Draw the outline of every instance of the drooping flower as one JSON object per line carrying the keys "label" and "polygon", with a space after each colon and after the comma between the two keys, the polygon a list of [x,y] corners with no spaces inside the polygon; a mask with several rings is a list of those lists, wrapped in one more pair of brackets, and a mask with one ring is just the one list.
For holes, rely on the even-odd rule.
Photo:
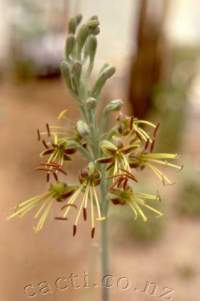
{"label": "drooping flower", "polygon": [[[76,152],[76,148],[74,146],[72,137],[67,137],[65,128],[61,127],[50,127],[47,123],[46,128],[47,126],[47,132],[41,133],[38,130],[38,137],[42,142],[45,148],[45,150],[41,152],[41,157],[47,156],[48,155],[47,163],[55,162],[62,166],[65,160],[66,161],[71,160],[70,155],[74,154]],[[47,142],[45,139],[41,139],[41,134],[47,134],[48,140]]]}
{"label": "drooping flower", "polygon": [[142,168],[147,167],[161,180],[163,184],[173,184],[172,182],[163,172],[158,166],[169,167],[179,170],[181,170],[182,166],[170,162],[177,159],[177,154],[165,153],[154,153],[140,152],[142,153],[136,155],[132,153],[129,157],[129,163],[131,167],[135,168],[139,167]]}
{"label": "drooping flower", "polygon": [[[93,239],[95,232],[95,220],[101,221],[105,219],[102,215],[101,211],[100,202],[98,197],[98,193],[95,187],[100,184],[101,178],[100,172],[95,168],[93,163],[89,163],[88,168],[81,172],[80,179],[80,186],[76,190],[69,200],[67,204],[62,208],[64,211],[63,218],[67,218],[70,210],[76,203],[80,195],[82,196],[81,199],[76,217],[73,227],[73,236],[75,236],[77,232],[77,228],[81,214],[83,212],[83,218],[86,222],[88,215],[88,208],[90,204],[91,226],[91,236]],[[96,215],[95,210],[97,213],[97,217],[94,216]],[[96,206],[96,211],[95,209]]]}
{"label": "drooping flower", "polygon": [[133,150],[137,148],[137,144],[134,143],[130,145],[124,145],[122,141],[120,139],[116,139],[112,142],[107,140],[103,140],[100,146],[102,151],[104,155],[105,156],[100,158],[96,161],[103,164],[107,164],[107,168],[106,169],[109,173],[110,176],[114,176],[121,174],[123,170],[127,171],[127,172],[131,173],[131,169],[130,165],[128,161],[128,154],[132,152]]}
{"label": "drooping flower", "polygon": [[160,197],[158,195],[136,192],[128,185],[124,188],[112,188],[110,189],[111,195],[111,200],[114,205],[128,205],[132,211],[136,219],[137,219],[139,215],[143,220],[145,222],[149,221],[148,220],[147,216],[145,214],[144,209],[147,209],[153,212],[159,217],[163,215],[160,211],[148,204],[149,201],[160,201]]}
{"label": "drooping flower", "polygon": [[31,198],[18,204],[16,208],[15,207],[15,212],[11,214],[7,219],[11,219],[17,217],[21,218],[22,217],[34,209],[37,210],[34,216],[35,219],[39,219],[37,224],[34,228],[35,232],[39,232],[44,226],[47,220],[50,211],[55,201],[59,202],[65,200],[72,195],[76,189],[76,186],[68,185],[66,183],[58,182],[57,183],[51,184],[48,191],[40,195]]}
{"label": "drooping flower", "polygon": [[[131,140],[139,139],[140,141],[147,142],[149,139],[150,143],[151,143],[155,137],[160,124],[158,123],[157,125],[151,122],[145,120],[141,120],[136,118],[133,116],[127,116],[123,114],[119,114],[117,118],[117,124],[116,129],[119,134],[123,136],[129,136]],[[151,136],[142,126],[146,125],[153,129],[153,139]]]}

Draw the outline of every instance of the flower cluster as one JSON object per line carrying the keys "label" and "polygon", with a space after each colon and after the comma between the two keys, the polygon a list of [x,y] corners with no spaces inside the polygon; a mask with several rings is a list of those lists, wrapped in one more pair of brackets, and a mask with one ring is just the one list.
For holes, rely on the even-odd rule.
{"label": "flower cluster", "polygon": [[[50,211],[56,203],[61,205],[60,215],[54,218],[58,220],[67,221],[71,212],[76,211],[75,221],[73,223],[73,236],[77,234],[77,229],[81,216],[85,222],[89,220],[91,228],[91,238],[95,236],[96,221],[103,221],[108,218],[109,204],[128,206],[133,213],[135,218],[140,217],[146,223],[147,217],[144,210],[150,210],[158,217],[163,214],[156,209],[151,204],[160,200],[159,195],[138,192],[136,188],[139,180],[139,172],[146,168],[153,172],[163,184],[172,184],[172,182],[162,169],[164,167],[180,170],[182,167],[176,163],[177,154],[159,153],[154,151],[158,131],[160,124],[156,124],[125,115],[121,111],[123,103],[120,99],[112,100],[103,107],[100,121],[96,116],[97,106],[100,101],[101,91],[107,81],[115,73],[115,68],[107,64],[102,67],[95,82],[91,80],[97,45],[97,36],[99,32],[99,19],[95,16],[91,17],[87,22],[81,25],[82,16],[78,15],[69,21],[69,33],[66,44],[65,57],[61,65],[61,70],[68,88],[80,108],[81,119],[76,122],[71,130],[67,127],[46,125],[45,131],[37,130],[37,135],[44,148],[40,155],[42,161],[36,169],[45,173],[48,187],[47,192],[22,202],[15,208],[15,212],[10,215],[9,219],[16,217],[22,217],[31,211],[36,210],[34,217],[38,221],[34,231],[39,232],[45,224]],[[80,170],[75,183],[68,183],[67,162],[75,159],[76,153],[80,153],[87,161],[86,167]],[[109,130],[107,126],[110,114],[116,114],[115,123]],[[60,113],[59,118],[66,121],[67,109]]]}

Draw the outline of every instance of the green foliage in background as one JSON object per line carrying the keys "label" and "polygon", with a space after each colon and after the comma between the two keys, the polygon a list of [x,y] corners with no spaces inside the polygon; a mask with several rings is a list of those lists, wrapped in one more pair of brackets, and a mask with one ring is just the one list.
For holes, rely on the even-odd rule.
{"label": "green foliage in background", "polygon": [[157,117],[162,120],[161,138],[158,142],[157,149],[161,150],[162,148],[168,151],[174,150],[179,151],[182,141],[182,136],[185,126],[187,109],[188,97],[190,90],[191,84],[195,74],[197,64],[197,59],[199,55],[199,47],[180,47],[172,50],[171,62],[167,77],[164,82],[160,84],[160,86],[156,87],[154,91],[153,104],[153,115],[159,116]]}

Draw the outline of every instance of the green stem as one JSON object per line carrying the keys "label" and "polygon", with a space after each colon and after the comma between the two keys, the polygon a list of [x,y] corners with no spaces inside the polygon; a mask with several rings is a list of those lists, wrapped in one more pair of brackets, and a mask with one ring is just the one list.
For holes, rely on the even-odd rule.
{"label": "green stem", "polygon": [[[101,278],[102,282],[104,277],[109,274],[109,258],[108,233],[108,224],[107,217],[108,205],[106,197],[106,190],[107,190],[106,186],[106,182],[104,179],[102,182],[101,188],[102,208],[102,213],[106,218],[105,220],[101,222],[101,269],[101,273],[102,277]],[[109,301],[109,290],[102,283],[102,301]]]}
{"label": "green stem", "polygon": [[[102,278],[101,276],[102,281],[105,276],[109,274],[109,265],[108,246],[108,224],[107,220],[103,221],[102,220],[101,227],[101,272]],[[109,291],[107,287],[102,283],[102,301],[109,301]]]}

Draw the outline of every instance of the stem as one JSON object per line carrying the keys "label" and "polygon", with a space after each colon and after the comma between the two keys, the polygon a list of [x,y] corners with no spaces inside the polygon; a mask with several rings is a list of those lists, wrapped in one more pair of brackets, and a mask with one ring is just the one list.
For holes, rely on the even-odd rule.
{"label": "stem", "polygon": [[[103,279],[105,276],[109,274],[109,266],[108,247],[108,224],[107,220],[101,222],[101,275],[102,275],[101,279],[103,282]],[[102,301],[109,301],[109,293],[108,289],[105,285],[102,285]]]}
{"label": "stem", "polygon": [[[106,218],[105,220],[101,222],[101,269],[101,276],[102,274],[101,281],[102,281],[105,276],[109,274],[109,259],[108,248],[109,250],[108,243],[108,223],[107,219],[108,205],[106,198],[106,189],[107,191],[106,185],[106,181],[104,180],[103,179],[100,190],[101,188],[102,208],[102,213]],[[109,293],[108,288],[104,285],[102,285],[102,301],[109,301]]]}

